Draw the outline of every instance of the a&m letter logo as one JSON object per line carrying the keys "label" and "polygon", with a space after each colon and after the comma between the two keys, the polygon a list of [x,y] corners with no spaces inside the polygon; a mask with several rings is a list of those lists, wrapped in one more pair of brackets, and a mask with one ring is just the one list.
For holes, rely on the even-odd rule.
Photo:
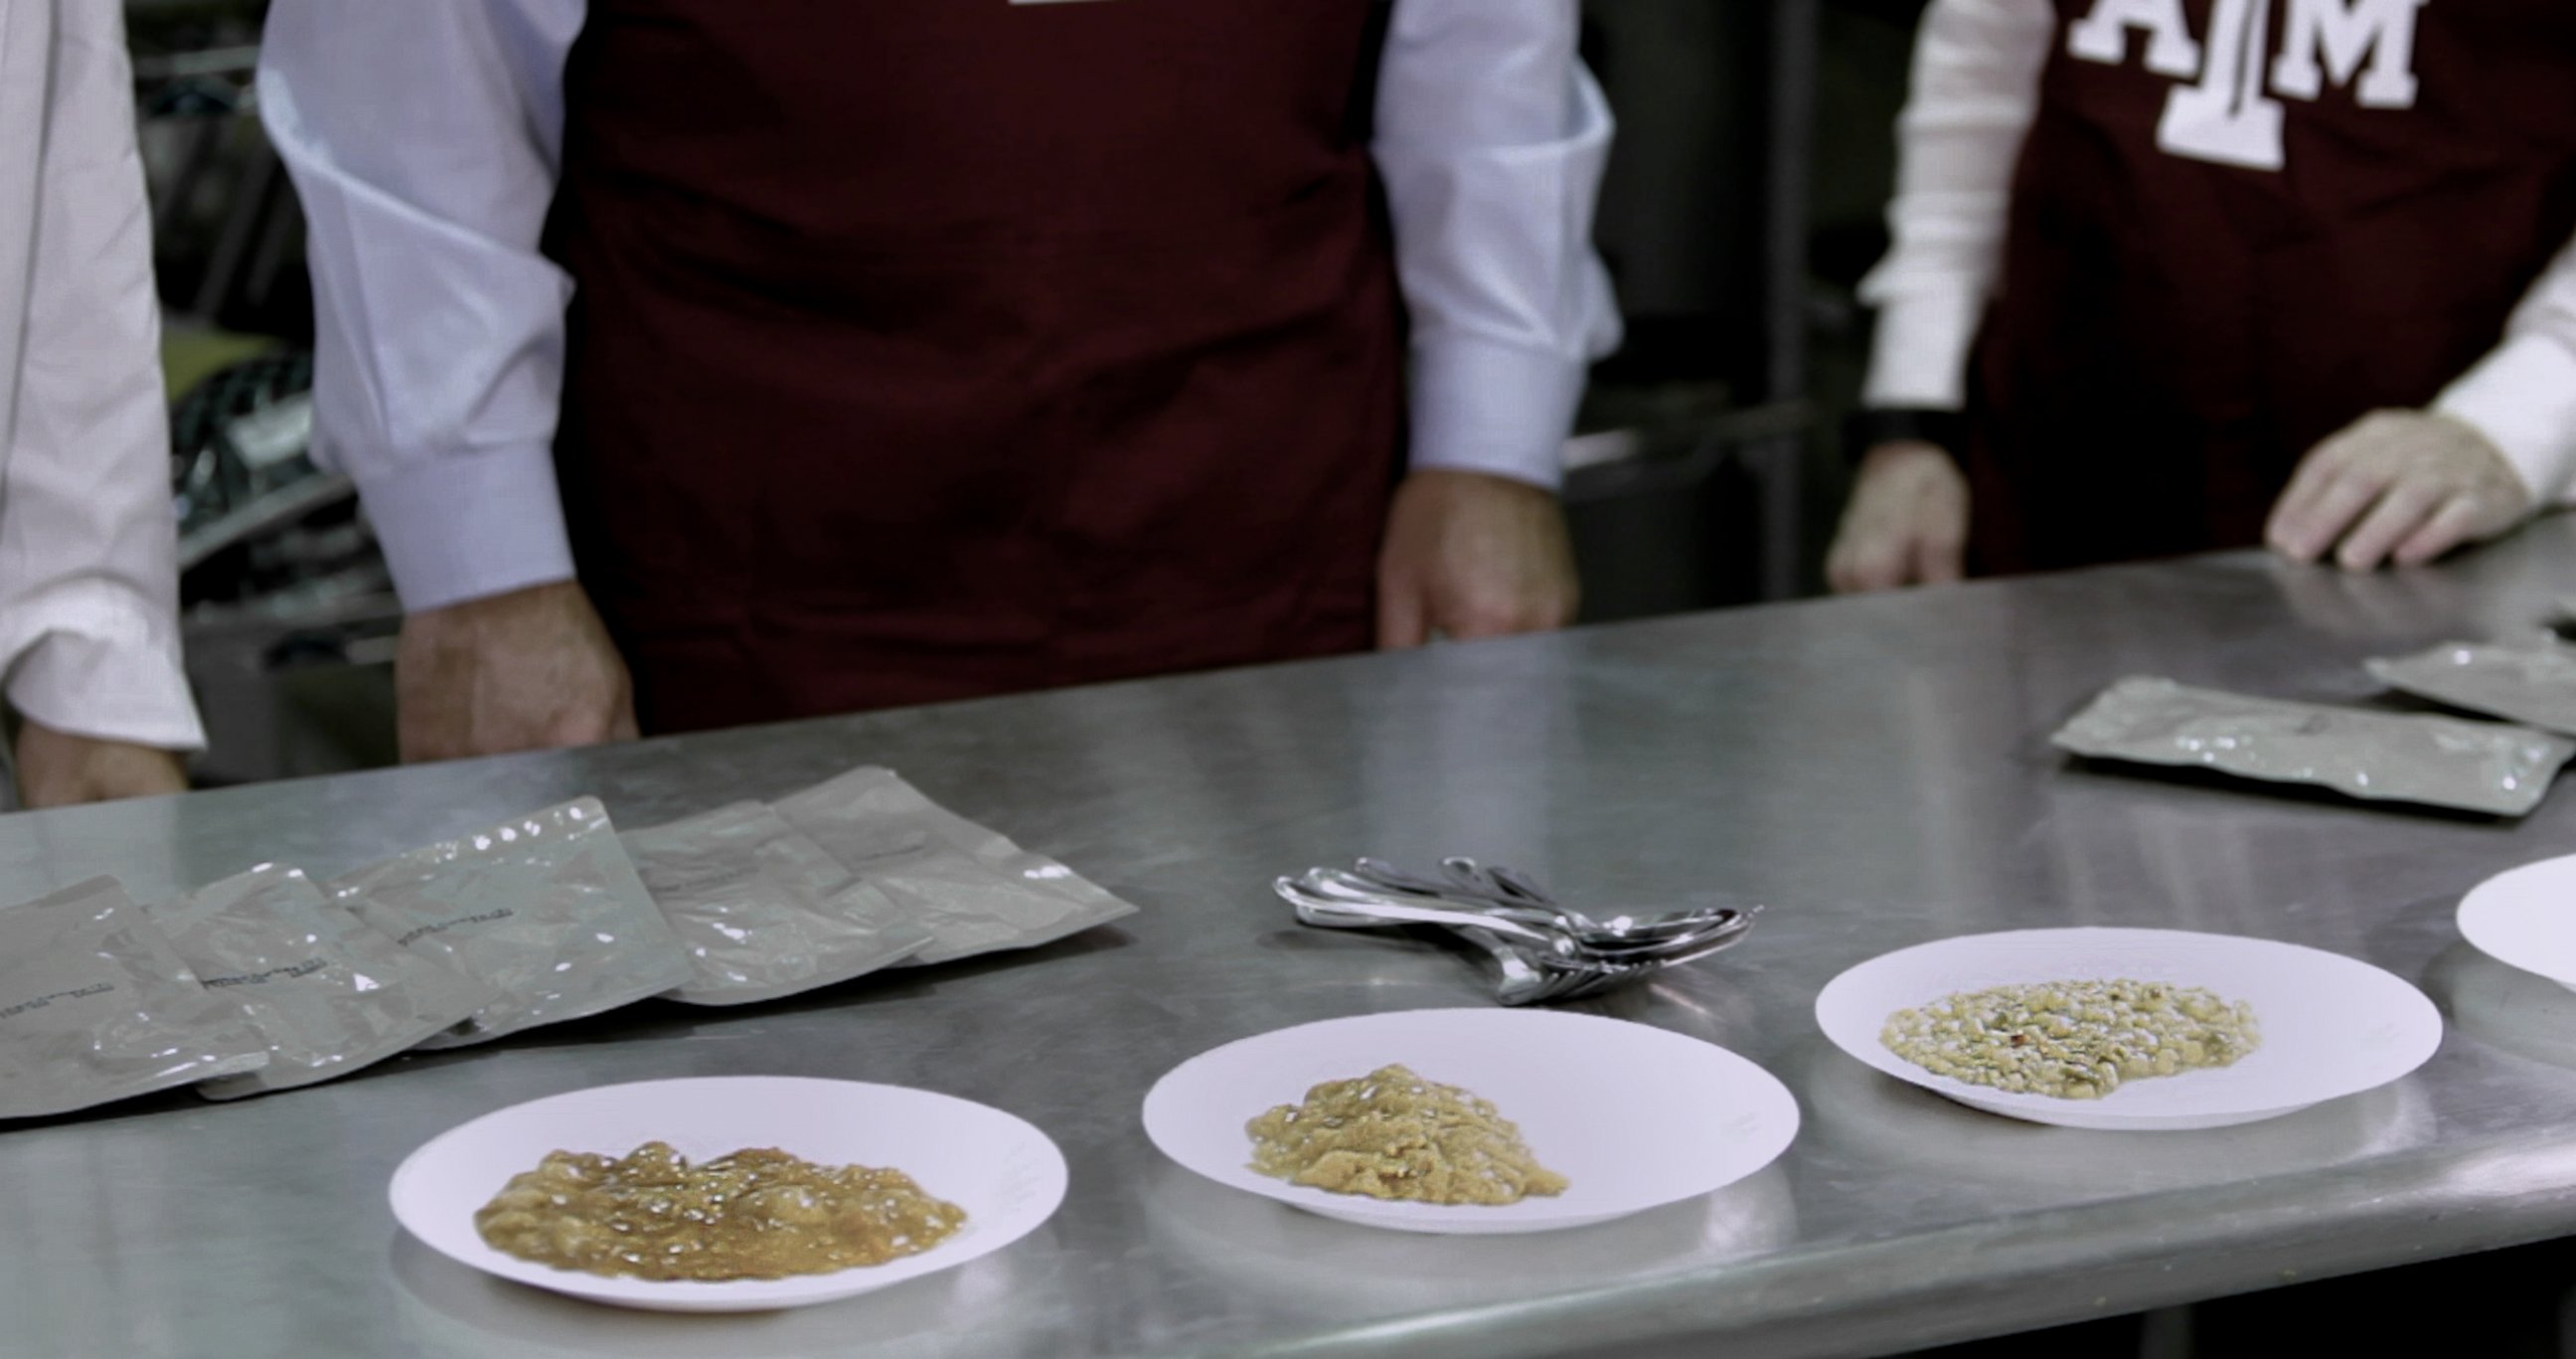
{"label": "a&m letter logo", "polygon": [[[2174,155],[2275,172],[2285,167],[2282,131],[2285,98],[2314,101],[2331,85],[2348,88],[2361,108],[2412,109],[2417,99],[2414,44],[2419,12],[2430,0],[2213,0],[2208,34],[2194,36],[2187,24],[2182,0],[2097,0],[2090,14],[2069,27],[2069,53],[2076,58],[2114,66],[2128,61],[2132,31],[2144,34],[2144,62],[2150,71],[2192,83],[2174,88],[2159,119],[2158,147]],[[2275,2],[2287,5],[2278,52],[2265,52]]]}

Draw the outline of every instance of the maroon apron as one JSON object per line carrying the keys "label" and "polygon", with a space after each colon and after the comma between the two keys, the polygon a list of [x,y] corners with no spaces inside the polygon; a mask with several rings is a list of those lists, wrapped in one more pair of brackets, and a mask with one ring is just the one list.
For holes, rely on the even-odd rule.
{"label": "maroon apron", "polygon": [[2423,406],[2500,341],[2510,310],[2576,230],[2576,4],[2566,0],[2181,0],[2189,31],[2156,43],[2148,26],[2126,26],[2115,57],[2087,27],[2098,0],[2056,0],[2059,19],[2039,107],[2016,172],[2002,286],[1978,341],[1970,401],[1971,566],[1985,572],[2041,569],[2254,544],[2299,458],[2317,442],[2374,408]]}
{"label": "maroon apron", "polygon": [[1366,0],[595,0],[568,67],[564,171],[548,245],[576,280],[558,464],[581,577],[631,665],[646,729],[680,730],[1357,649],[1372,641],[1374,560],[1401,444],[1404,322],[1366,128],[1383,7]]}

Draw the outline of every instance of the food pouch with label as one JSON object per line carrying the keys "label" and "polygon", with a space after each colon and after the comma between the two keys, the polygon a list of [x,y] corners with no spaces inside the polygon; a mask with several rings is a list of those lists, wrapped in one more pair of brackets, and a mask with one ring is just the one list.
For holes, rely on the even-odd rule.
{"label": "food pouch with label", "polygon": [[170,1087],[257,1071],[269,1062],[267,1046],[237,1002],[201,985],[165,936],[112,878],[99,877],[0,913],[0,1119],[56,1115]]}
{"label": "food pouch with label", "polygon": [[2433,716],[2389,713],[2265,699],[2179,685],[2168,679],[2134,677],[2118,681],[2053,736],[2055,745],[2081,755],[2170,766],[2203,767],[2252,779],[2325,786],[2357,798],[2406,802],[2513,816],[2525,815],[2543,797],[2554,774],[2576,750],[2576,743],[2518,727]]}
{"label": "food pouch with label", "polygon": [[1062,864],[1022,849],[1009,840],[936,805],[889,770],[865,766],[778,802],[775,809],[787,822],[816,841],[846,868],[881,890],[934,937],[910,962],[938,963],[992,951],[1043,944],[1135,912],[1135,907],[1075,875]]}
{"label": "food pouch with label", "polygon": [[301,870],[264,864],[149,912],[205,987],[236,1000],[267,1041],[271,1060],[262,1070],[200,1083],[199,1093],[223,1100],[304,1085],[355,1071],[417,1045],[500,998],[492,989],[426,954],[405,948],[327,897]]}
{"label": "food pouch with label", "polygon": [[640,882],[601,803],[585,797],[467,836],[424,847],[336,879],[329,894],[378,930],[487,985],[499,995],[458,1027],[419,1045],[437,1049],[487,1041],[519,1030],[599,1013],[677,987],[691,975],[688,957]]}
{"label": "food pouch with label", "polygon": [[885,967],[921,950],[932,940],[928,930],[905,920],[901,909],[879,889],[856,876],[762,803],[746,801],[658,827],[625,833],[623,838],[643,882],[690,956],[694,974],[670,997],[693,1004],[730,1005],[770,999],[829,985]]}

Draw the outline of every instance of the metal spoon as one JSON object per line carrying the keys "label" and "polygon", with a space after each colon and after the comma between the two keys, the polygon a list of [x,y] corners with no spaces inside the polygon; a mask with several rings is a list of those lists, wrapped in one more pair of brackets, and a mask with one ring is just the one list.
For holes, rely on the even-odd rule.
{"label": "metal spoon", "polygon": [[1467,906],[1392,900],[1361,893],[1311,873],[1304,879],[1276,879],[1273,890],[1294,905],[1302,922],[1329,928],[1368,928],[1404,924],[1433,924],[1486,931],[1507,937],[1549,964],[1578,966],[1634,964],[1688,952],[1697,957],[1710,946],[1734,942],[1750,927],[1750,917],[1730,912],[1723,918],[1711,918],[1695,931],[1676,933],[1649,941],[1621,939],[1604,946],[1592,943],[1552,921],[1523,921]]}
{"label": "metal spoon", "polygon": [[[1415,898],[1427,902],[1478,910],[1502,918],[1563,931],[1587,947],[1611,951],[1654,948],[1732,920],[1750,918],[1732,908],[1710,907],[1653,916],[1620,915],[1604,922],[1552,902],[1524,880],[1516,892],[1471,882],[1433,883],[1376,860],[1361,859],[1356,871],[1313,869],[1302,880],[1319,891],[1355,899]],[[1450,859],[1453,874],[1481,872],[1472,860]]]}
{"label": "metal spoon", "polygon": [[1274,891],[1294,906],[1301,922],[1327,928],[1378,928],[1406,924],[1452,925],[1484,930],[1513,940],[1541,954],[1572,959],[1582,956],[1582,948],[1571,935],[1550,928],[1481,915],[1462,907],[1445,907],[1352,897],[1316,891],[1303,881],[1282,876],[1274,881]]}
{"label": "metal spoon", "polygon": [[1708,907],[1646,916],[1624,915],[1601,921],[1557,900],[1525,875],[1498,865],[1487,866],[1465,856],[1443,859],[1444,881],[1433,881],[1373,858],[1360,858],[1349,876],[1365,884],[1427,896],[1470,899],[1507,910],[1548,912],[1571,921],[1580,931],[1604,935],[1649,936],[1661,930],[1685,930],[1730,908]]}
{"label": "metal spoon", "polygon": [[1442,867],[1452,881],[1500,900],[1526,902],[1536,908],[1551,910],[1577,925],[1583,935],[1641,940],[1693,932],[1701,922],[1737,914],[1732,908],[1714,906],[1641,916],[1624,913],[1601,920],[1559,901],[1526,876],[1502,865],[1485,865],[1467,857],[1444,858]]}
{"label": "metal spoon", "polygon": [[1732,945],[1732,939],[1695,952],[1645,963],[1625,964],[1602,963],[1579,969],[1555,966],[1547,960],[1532,960],[1502,939],[1475,929],[1451,926],[1453,932],[1481,946],[1495,957],[1502,973],[1496,989],[1497,1000],[1506,1005],[1548,1003],[1583,998],[1641,980],[1668,967],[1684,963]]}

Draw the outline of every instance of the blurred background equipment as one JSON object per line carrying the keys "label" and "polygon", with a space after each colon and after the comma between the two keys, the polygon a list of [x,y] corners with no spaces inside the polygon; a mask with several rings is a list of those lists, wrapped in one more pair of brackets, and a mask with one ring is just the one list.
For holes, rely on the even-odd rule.
{"label": "blurred background equipment", "polygon": [[302,224],[287,175],[260,132],[253,85],[262,4],[252,0],[128,0],[140,136],[153,205],[156,268],[165,310],[165,370],[172,396],[172,476],[187,660],[212,743],[193,771],[200,784],[243,782],[377,765],[394,759],[389,657],[400,610],[350,484],[311,461],[311,295],[302,257]]}
{"label": "blurred background equipment", "polygon": [[[1584,579],[1586,620],[1607,621],[1812,593],[1846,478],[1830,432],[1856,393],[1867,337],[1852,287],[1879,252],[1910,37],[1924,0],[1586,0],[1583,47],[1620,120],[1596,231],[1627,317],[1627,344],[1600,365],[1567,459],[1566,506]],[[352,487],[311,461],[311,297],[293,188],[257,123],[253,77],[265,0],[126,0],[164,303],[188,658],[213,744],[196,769],[202,783],[242,782],[386,764],[394,758],[390,662],[400,609]]]}

